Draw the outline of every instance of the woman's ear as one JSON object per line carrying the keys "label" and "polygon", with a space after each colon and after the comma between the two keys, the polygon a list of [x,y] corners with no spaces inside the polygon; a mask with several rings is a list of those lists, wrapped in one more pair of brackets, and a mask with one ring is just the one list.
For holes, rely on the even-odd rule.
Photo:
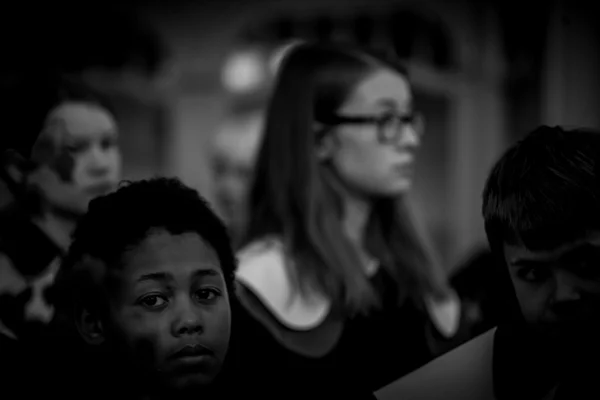
{"label": "woman's ear", "polygon": [[313,127],[313,131],[317,137],[315,150],[317,158],[320,162],[325,162],[329,160],[332,156],[336,147],[335,135],[331,132],[324,133],[327,128],[322,124],[318,123],[314,123]]}
{"label": "woman's ear", "polygon": [[102,321],[98,313],[92,312],[86,308],[82,308],[77,311],[76,318],[76,325],[80,335],[88,344],[97,345],[104,343],[105,339],[105,333]]}

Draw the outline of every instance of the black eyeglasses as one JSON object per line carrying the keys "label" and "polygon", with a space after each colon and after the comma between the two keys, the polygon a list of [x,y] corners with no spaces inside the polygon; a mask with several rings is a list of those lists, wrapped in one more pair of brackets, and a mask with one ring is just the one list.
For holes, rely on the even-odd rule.
{"label": "black eyeglasses", "polygon": [[373,124],[377,126],[378,138],[381,143],[385,143],[396,142],[405,134],[407,126],[410,126],[418,136],[422,136],[424,132],[424,119],[420,113],[415,112],[403,115],[398,115],[394,113],[389,113],[376,116],[355,116],[331,115],[325,118],[320,118],[319,121],[327,125],[358,124]]}

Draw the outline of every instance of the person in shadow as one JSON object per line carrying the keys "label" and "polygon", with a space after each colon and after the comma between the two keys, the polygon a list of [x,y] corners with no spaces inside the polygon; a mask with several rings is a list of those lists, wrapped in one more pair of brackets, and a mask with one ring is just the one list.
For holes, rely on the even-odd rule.
{"label": "person in shadow", "polygon": [[[0,177],[9,189],[14,200],[0,211],[0,369],[4,378],[3,388],[16,384],[13,392],[18,393],[23,387],[17,378],[32,373],[46,356],[46,339],[54,334],[54,308],[51,298],[54,278],[70,243],[70,237],[78,218],[86,212],[90,199],[115,189],[121,174],[121,156],[118,144],[118,124],[109,104],[91,88],[78,80],[49,72],[36,74],[2,91],[2,109],[3,131],[0,135]],[[38,377],[49,371],[40,370]]]}
{"label": "person in shadow", "polygon": [[600,131],[541,126],[509,149],[496,164],[490,174],[483,193],[483,214],[489,243],[496,260],[492,265],[498,287],[499,322],[497,327],[470,341],[377,393],[379,399],[405,398],[418,399],[569,399],[598,398],[600,394],[596,381],[600,351],[600,192]]}

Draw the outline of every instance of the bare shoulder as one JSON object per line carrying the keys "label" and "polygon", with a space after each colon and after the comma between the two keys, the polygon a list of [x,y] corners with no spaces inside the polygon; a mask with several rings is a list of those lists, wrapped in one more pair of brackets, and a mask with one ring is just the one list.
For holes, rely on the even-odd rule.
{"label": "bare shoulder", "polygon": [[495,328],[437,358],[419,369],[387,386],[376,393],[376,397],[380,400],[397,399],[426,400],[449,399],[478,400],[494,400],[493,389],[492,365]]}

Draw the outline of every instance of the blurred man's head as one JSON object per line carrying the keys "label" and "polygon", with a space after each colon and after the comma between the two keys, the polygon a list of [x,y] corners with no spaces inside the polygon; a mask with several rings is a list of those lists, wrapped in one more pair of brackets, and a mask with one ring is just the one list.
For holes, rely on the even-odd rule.
{"label": "blurred man's head", "polygon": [[2,109],[5,131],[1,147],[2,175],[17,197],[28,202],[30,206],[34,205],[38,212],[59,212],[77,216],[85,213],[90,200],[99,195],[105,194],[115,188],[121,173],[121,159],[118,144],[118,126],[114,115],[107,104],[90,88],[79,82],[55,77],[47,78],[34,78],[22,85],[17,85],[4,99]]}
{"label": "blurred man's head", "polygon": [[541,334],[561,343],[586,343],[585,338],[593,338],[599,325],[600,305],[600,133],[587,130],[566,130],[559,127],[540,127],[509,149],[496,164],[489,177],[483,195],[483,212],[486,230],[492,250],[504,260],[525,322]]}

